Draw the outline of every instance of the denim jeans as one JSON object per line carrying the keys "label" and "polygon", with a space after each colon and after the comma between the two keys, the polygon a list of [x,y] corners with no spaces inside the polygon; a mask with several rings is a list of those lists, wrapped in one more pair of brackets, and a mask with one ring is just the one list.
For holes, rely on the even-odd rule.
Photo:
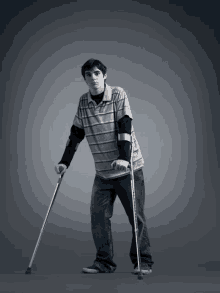
{"label": "denim jeans", "polygon": [[[127,215],[132,228],[132,241],[129,256],[135,268],[138,262],[137,257],[136,243],[134,222],[131,183],[131,179],[130,174],[124,176],[113,179],[104,179],[96,175],[94,181],[92,192],[91,204],[90,208],[92,233],[97,252],[94,264],[103,272],[114,272],[117,267],[113,260],[114,255],[112,234],[111,229],[111,223],[110,219],[113,214],[113,206],[117,195],[118,195]],[[145,187],[143,174],[143,170],[141,169],[134,172],[134,179],[136,203],[136,210],[138,226],[138,233],[139,253],[142,267],[151,268],[153,264],[152,257],[150,250],[150,244],[144,212],[145,196]]]}

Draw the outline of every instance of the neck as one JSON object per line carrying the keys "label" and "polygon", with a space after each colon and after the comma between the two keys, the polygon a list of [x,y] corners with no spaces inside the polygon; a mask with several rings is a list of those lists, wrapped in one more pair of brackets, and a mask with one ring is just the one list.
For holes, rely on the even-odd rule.
{"label": "neck", "polygon": [[97,95],[102,93],[103,91],[104,93],[105,88],[105,84],[104,87],[102,87],[95,89],[90,89],[91,94],[93,95]]}

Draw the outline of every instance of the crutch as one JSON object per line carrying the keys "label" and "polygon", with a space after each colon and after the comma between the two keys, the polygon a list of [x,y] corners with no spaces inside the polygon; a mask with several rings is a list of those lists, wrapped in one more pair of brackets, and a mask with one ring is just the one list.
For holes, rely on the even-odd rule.
{"label": "crutch", "polygon": [[37,241],[32,257],[28,267],[25,273],[26,274],[31,274],[31,267],[35,256],[41,239],[49,214],[54,202],[58,191],[64,175],[64,173],[59,177],[53,196],[50,205],[47,212],[46,217],[43,223],[43,225],[41,229],[40,234]]}
{"label": "crutch", "polygon": [[134,179],[133,162],[133,149],[132,138],[132,134],[131,136],[131,153],[130,168],[131,184],[132,196],[133,206],[134,222],[135,226],[135,230],[136,246],[137,250],[138,268],[138,278],[139,280],[143,280],[143,276],[140,265],[141,265],[139,250],[138,239],[138,225],[137,221],[136,206],[136,199],[135,194]]}

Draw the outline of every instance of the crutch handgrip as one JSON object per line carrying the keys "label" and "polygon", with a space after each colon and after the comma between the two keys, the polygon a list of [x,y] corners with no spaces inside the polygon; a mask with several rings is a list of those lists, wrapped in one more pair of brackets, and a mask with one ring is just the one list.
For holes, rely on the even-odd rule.
{"label": "crutch handgrip", "polygon": [[58,184],[60,184],[65,173],[65,172],[61,174],[58,180]]}

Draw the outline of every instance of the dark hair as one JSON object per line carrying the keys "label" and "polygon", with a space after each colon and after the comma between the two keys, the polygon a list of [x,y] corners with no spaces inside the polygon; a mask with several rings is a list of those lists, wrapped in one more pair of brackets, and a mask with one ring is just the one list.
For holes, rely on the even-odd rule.
{"label": "dark hair", "polygon": [[92,59],[90,59],[82,66],[81,71],[82,74],[85,80],[85,72],[86,70],[90,70],[94,67],[96,67],[100,70],[102,71],[104,77],[104,75],[105,75],[107,71],[107,67],[100,61],[96,59],[90,58]]}

